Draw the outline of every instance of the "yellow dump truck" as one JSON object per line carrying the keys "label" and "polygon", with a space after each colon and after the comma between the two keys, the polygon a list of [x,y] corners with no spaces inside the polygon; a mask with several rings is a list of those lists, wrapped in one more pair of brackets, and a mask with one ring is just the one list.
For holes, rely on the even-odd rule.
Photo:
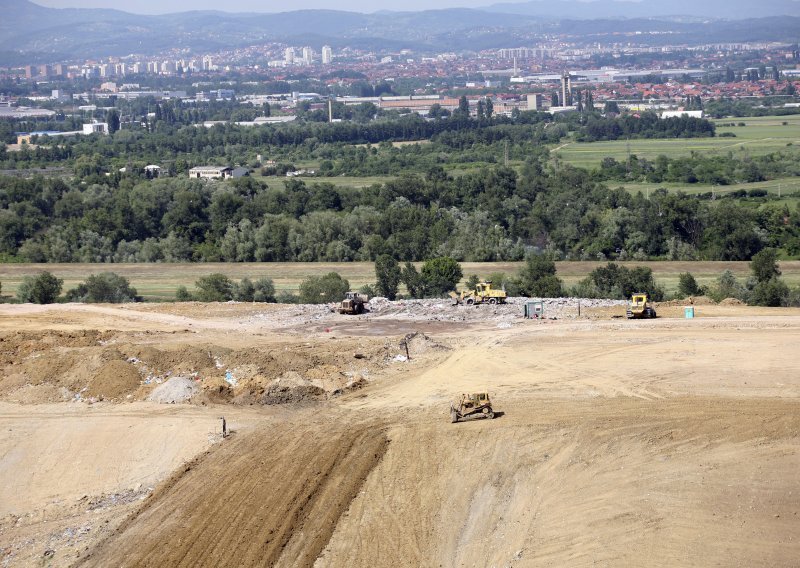
{"label": "yellow dump truck", "polygon": [[486,303],[493,304],[502,304],[506,303],[507,295],[505,290],[493,288],[492,281],[484,281],[477,284],[474,290],[465,290],[461,292],[451,292],[450,297],[454,300],[456,304],[463,303],[469,305]]}
{"label": "yellow dump truck", "polygon": [[649,303],[649,299],[646,293],[637,293],[632,295],[626,313],[628,319],[639,319],[656,318],[656,311]]}

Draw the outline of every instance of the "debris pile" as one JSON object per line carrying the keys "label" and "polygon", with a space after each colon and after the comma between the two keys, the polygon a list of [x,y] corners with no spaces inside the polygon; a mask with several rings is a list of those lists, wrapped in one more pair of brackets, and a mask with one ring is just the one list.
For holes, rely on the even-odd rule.
{"label": "debris pile", "polygon": [[173,376],[153,390],[148,398],[149,401],[165,404],[173,404],[187,401],[199,391],[198,387],[195,380],[189,377]]}

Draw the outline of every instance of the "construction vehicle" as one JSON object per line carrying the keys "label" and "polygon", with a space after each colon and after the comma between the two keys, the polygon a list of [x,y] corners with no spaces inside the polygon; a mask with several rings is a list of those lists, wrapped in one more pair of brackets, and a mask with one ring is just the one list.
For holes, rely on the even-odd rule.
{"label": "construction vehicle", "polygon": [[450,411],[451,423],[459,422],[459,419],[481,417],[493,419],[495,415],[493,411],[490,398],[487,392],[478,393],[462,394],[460,398],[451,403]]}
{"label": "construction vehicle", "polygon": [[456,292],[450,292],[450,297],[454,300],[456,305],[462,303],[469,305],[486,303],[493,304],[505,304],[507,297],[506,291],[502,289],[496,289],[492,287],[492,281],[488,280],[477,284],[474,290],[465,290],[460,293]]}
{"label": "construction vehicle", "polygon": [[365,310],[365,305],[369,300],[366,295],[355,292],[347,292],[344,299],[343,299],[338,308],[338,313],[341,314],[357,315],[363,313]]}
{"label": "construction vehicle", "polygon": [[632,295],[626,313],[628,319],[639,319],[656,318],[656,311],[649,303],[649,299],[646,293],[636,293]]}

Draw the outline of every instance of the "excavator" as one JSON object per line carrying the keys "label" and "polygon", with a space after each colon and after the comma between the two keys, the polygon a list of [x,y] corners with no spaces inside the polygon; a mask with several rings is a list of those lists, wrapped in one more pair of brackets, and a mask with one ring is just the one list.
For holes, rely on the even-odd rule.
{"label": "excavator", "polygon": [[502,304],[506,303],[507,295],[505,290],[493,288],[490,279],[477,284],[474,290],[465,290],[460,293],[454,291],[449,294],[456,304],[462,303],[470,305],[486,303],[491,304]]}

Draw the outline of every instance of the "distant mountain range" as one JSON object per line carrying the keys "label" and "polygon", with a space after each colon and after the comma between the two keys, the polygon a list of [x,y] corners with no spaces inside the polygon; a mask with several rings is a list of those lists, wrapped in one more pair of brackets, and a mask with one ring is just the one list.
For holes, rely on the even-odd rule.
{"label": "distant mountain range", "polygon": [[526,2],[511,2],[499,3],[483,8],[487,11],[564,19],[646,18],[667,17],[681,17],[685,19],[727,19],[731,20],[780,16],[800,16],[800,1],[794,0],[645,0],[638,1],[622,0],[597,0],[588,2],[573,0],[534,0]]}
{"label": "distant mountain range", "polygon": [[[597,42],[604,33],[671,30],[670,36],[640,38],[656,43],[666,41],[753,41],[770,39],[796,42],[800,37],[800,3],[793,0],[761,0],[757,3],[740,0],[702,0],[702,14],[689,12],[689,0],[628,2],[605,0],[590,3],[559,0],[548,2],[536,1],[518,4],[496,4],[482,10],[466,9],[449,9],[412,12],[382,12],[370,14],[330,10],[302,10],[272,14],[195,11],[155,16],[137,15],[117,10],[47,8],[26,0],[0,0],[0,65],[60,61],[132,54],[154,54],[173,48],[204,52],[271,41],[318,47],[327,43],[335,48],[347,45],[376,50],[393,50],[408,48],[419,51],[472,50],[529,45],[544,33],[562,33]],[[710,12],[729,19],[756,13],[760,19],[746,21],[707,20]],[[665,17],[672,9],[678,18]]]}

